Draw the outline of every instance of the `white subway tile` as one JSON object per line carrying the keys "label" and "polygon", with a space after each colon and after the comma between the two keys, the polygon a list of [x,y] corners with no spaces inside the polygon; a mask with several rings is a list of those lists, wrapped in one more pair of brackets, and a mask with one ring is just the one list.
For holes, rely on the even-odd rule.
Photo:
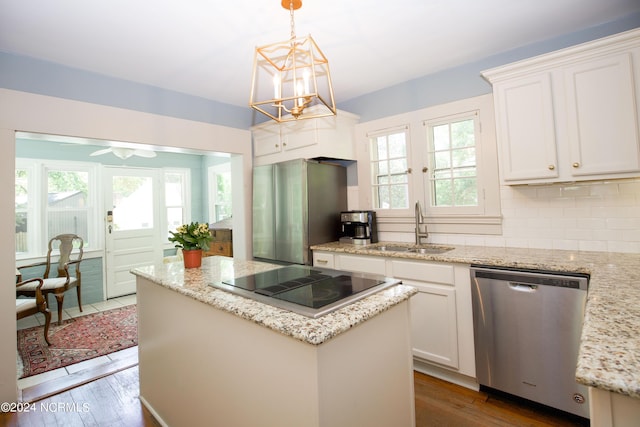
{"label": "white subway tile", "polygon": [[628,207],[637,206],[638,202],[638,199],[636,195],[628,193],[620,194],[616,196],[605,196],[602,203],[603,206],[613,206]]}
{"label": "white subway tile", "polygon": [[552,218],[551,226],[555,229],[580,228],[577,224],[578,224],[576,218],[566,217],[554,217],[556,218]]}
{"label": "white subway tile", "polygon": [[608,251],[613,252],[637,253],[640,253],[640,242],[636,241],[637,242],[627,242],[613,241],[608,243]]}
{"label": "white subway tile", "polygon": [[552,239],[531,239],[529,242],[529,248],[542,249],[546,249],[552,247],[553,241]]}
{"label": "white subway tile", "polygon": [[563,216],[566,218],[590,218],[592,215],[591,209],[586,207],[576,207],[572,208],[563,208]]}
{"label": "white subway tile", "polygon": [[563,197],[561,187],[555,186],[551,186],[549,187],[537,187],[536,195],[538,199],[553,199]]}
{"label": "white subway tile", "polygon": [[587,240],[585,241],[580,241],[579,244],[579,250],[584,251],[601,251],[606,252],[608,247],[607,242],[605,241],[599,241]]}
{"label": "white subway tile", "polygon": [[576,218],[576,227],[578,228],[595,230],[596,229],[605,229],[607,225],[606,219],[602,218]]}
{"label": "white subway tile", "polygon": [[637,196],[635,197],[640,197],[640,179],[632,181],[623,181],[618,184],[620,194],[631,194]]}
{"label": "white subway tile", "polygon": [[565,238],[573,240],[589,240],[593,239],[593,231],[584,229],[565,229]]}
{"label": "white subway tile", "polygon": [[576,240],[554,240],[552,244],[552,249],[565,250],[578,250],[579,246],[579,242]]}
{"label": "white subway tile", "polygon": [[590,191],[588,187],[575,185],[576,186],[571,186],[563,187],[560,192],[562,197],[582,197],[590,195]]}
{"label": "white subway tile", "polygon": [[557,218],[561,218],[563,215],[563,209],[565,208],[559,207],[539,207],[538,212],[540,217],[553,218],[553,219]]}
{"label": "white subway tile", "polygon": [[638,228],[640,220],[633,218],[607,218],[606,220],[607,228],[610,229],[633,230]]}
{"label": "white subway tile", "polygon": [[623,230],[601,229],[594,229],[593,232],[593,240],[616,241],[623,241],[625,233],[629,230]]}
{"label": "white subway tile", "polygon": [[619,195],[619,188],[617,183],[608,182],[606,183],[602,183],[600,184],[596,183],[592,184],[589,188],[591,195],[596,196],[606,197],[615,196]]}
{"label": "white subway tile", "polygon": [[527,239],[515,238],[507,238],[505,239],[506,247],[511,247],[528,248],[529,246],[529,242]]}

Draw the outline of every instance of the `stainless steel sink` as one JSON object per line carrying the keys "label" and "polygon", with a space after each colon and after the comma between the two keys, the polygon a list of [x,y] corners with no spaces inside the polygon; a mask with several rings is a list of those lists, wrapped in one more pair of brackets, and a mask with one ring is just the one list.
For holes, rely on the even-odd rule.
{"label": "stainless steel sink", "polygon": [[370,249],[387,252],[407,252],[421,254],[438,254],[446,252],[454,249],[453,247],[434,245],[422,245],[418,247],[414,246],[390,245],[382,245]]}
{"label": "stainless steel sink", "polygon": [[383,251],[402,252],[406,252],[411,251],[412,248],[404,246],[392,245],[381,245],[383,246],[378,246],[374,248],[371,249],[376,250]]}
{"label": "stainless steel sink", "polygon": [[439,246],[428,246],[430,247],[424,247],[414,248],[410,251],[417,253],[422,254],[438,254],[447,252],[454,249],[453,247]]}

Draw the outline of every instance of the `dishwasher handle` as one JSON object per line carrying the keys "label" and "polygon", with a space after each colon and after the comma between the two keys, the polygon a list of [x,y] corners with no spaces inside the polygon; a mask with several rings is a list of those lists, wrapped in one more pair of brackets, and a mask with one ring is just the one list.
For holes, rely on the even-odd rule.
{"label": "dishwasher handle", "polygon": [[529,293],[537,291],[538,286],[536,285],[519,283],[515,282],[509,282],[509,288],[515,291],[524,292],[529,292]]}

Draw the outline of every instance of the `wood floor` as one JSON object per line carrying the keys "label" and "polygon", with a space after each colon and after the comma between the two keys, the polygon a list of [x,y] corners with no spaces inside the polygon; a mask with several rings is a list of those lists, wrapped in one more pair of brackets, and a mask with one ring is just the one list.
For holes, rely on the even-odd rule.
{"label": "wood floor", "polygon": [[416,427],[462,426],[469,427],[504,426],[529,426],[534,427],[551,426],[555,427],[576,426],[589,426],[589,421],[566,413],[499,394],[474,391],[416,372],[414,378],[416,413]]}
{"label": "wood floor", "polygon": [[[81,426],[135,427],[160,426],[139,401],[138,367],[135,366],[45,399],[35,403],[34,411],[26,413],[0,413],[0,426],[15,427],[58,426],[70,427]],[[589,425],[585,421],[559,412],[525,404],[512,399],[470,390],[415,372],[416,427],[450,426],[454,427],[465,426],[551,426],[555,427]]]}

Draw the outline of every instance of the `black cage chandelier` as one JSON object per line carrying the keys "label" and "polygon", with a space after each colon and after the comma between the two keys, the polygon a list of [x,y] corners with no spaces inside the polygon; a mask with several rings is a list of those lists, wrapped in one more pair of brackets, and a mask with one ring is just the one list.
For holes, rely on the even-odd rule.
{"label": "black cage chandelier", "polygon": [[266,115],[277,122],[283,122],[336,115],[336,108],[328,61],[311,36],[297,38],[295,34],[294,11],[302,6],[302,0],[281,0],[282,7],[290,11],[291,35],[290,40],[257,47],[255,52],[250,100],[250,107]]}

